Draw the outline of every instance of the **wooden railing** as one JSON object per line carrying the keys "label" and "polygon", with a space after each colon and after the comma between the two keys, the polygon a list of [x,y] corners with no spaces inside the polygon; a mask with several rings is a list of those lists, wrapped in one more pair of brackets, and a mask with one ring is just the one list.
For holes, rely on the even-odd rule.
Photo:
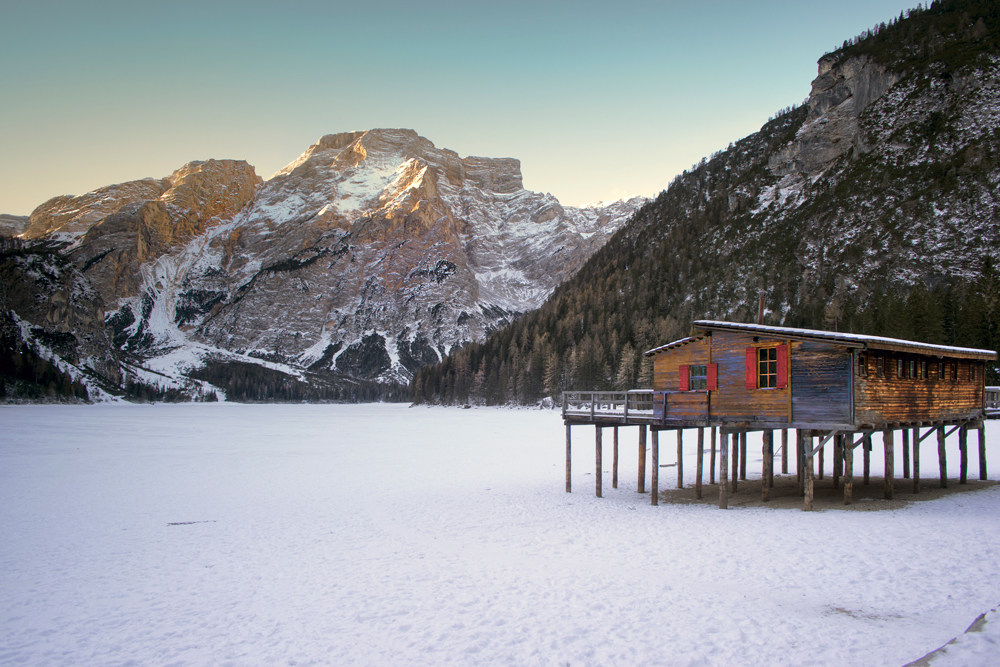
{"label": "wooden railing", "polygon": [[620,419],[624,421],[652,421],[654,417],[654,392],[650,390],[633,390],[625,392],[562,392],[562,414],[564,419],[568,417],[583,417],[591,419]]}

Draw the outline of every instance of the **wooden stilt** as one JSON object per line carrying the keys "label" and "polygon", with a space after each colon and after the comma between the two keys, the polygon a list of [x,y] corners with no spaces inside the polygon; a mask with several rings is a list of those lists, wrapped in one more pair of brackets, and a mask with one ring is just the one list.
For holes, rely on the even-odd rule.
{"label": "wooden stilt", "polygon": [[763,456],[762,483],[762,501],[767,502],[770,498],[770,485],[769,481],[772,479],[773,467],[773,456],[771,451],[772,445],[771,439],[772,432],[766,429],[763,433],[762,458]]}
{"label": "wooden stilt", "polygon": [[818,454],[817,469],[817,476],[821,481],[824,477],[825,462],[824,458],[825,450],[825,446],[819,448]]}
{"label": "wooden stilt", "polygon": [[677,461],[676,465],[677,471],[677,489],[683,489],[683,429],[678,428],[676,432],[677,446]]}
{"label": "wooden stilt", "polygon": [[884,499],[889,500],[894,500],[894,433],[892,429],[883,431],[884,461]]}
{"label": "wooden stilt", "polygon": [[744,431],[740,433],[740,481],[746,481],[747,477],[747,432]]}
{"label": "wooden stilt", "polygon": [[709,484],[715,484],[716,468],[716,455],[717,441],[716,437],[717,429],[713,425],[710,429],[710,447],[711,451],[710,455],[709,476]]}
{"label": "wooden stilt", "polygon": [[851,440],[843,449],[844,457],[844,505],[851,505],[853,501],[853,433],[847,437]]}
{"label": "wooden stilt", "polygon": [[732,493],[736,493],[738,488],[739,445],[740,434],[735,431],[732,435],[732,452],[731,489]]}
{"label": "wooden stilt", "polygon": [[980,480],[987,480],[986,446],[985,437],[985,429],[982,423],[978,427],[979,463]]}
{"label": "wooden stilt", "polygon": [[833,477],[832,475],[834,489],[839,489],[839,485],[841,470],[842,442],[843,435],[836,435],[833,440]]}
{"label": "wooden stilt", "polygon": [[788,429],[781,429],[781,474],[786,475],[788,474]]}
{"label": "wooden stilt", "polygon": [[945,447],[945,427],[942,425],[937,428],[938,452],[939,463],[940,483],[941,488],[947,488],[947,463]]}
{"label": "wooden stilt", "polygon": [[618,437],[618,428],[617,426],[613,428],[613,454],[612,487],[617,490],[618,484],[618,446],[619,442]]}
{"label": "wooden stilt", "polygon": [[720,433],[720,437],[721,444],[719,460],[719,509],[728,509],[728,482],[727,478],[728,472],[728,444],[729,434],[727,430],[722,429]]}
{"label": "wooden stilt", "polygon": [[598,498],[602,497],[602,480],[603,476],[602,467],[602,427],[598,424],[595,429],[596,430],[595,447],[595,491]]}
{"label": "wooden stilt", "polygon": [[909,429],[902,429],[902,454],[903,476],[904,479],[910,479],[910,452]]}
{"label": "wooden stilt", "polygon": [[912,477],[913,481],[914,493],[920,493],[920,455],[919,451],[920,443],[920,439],[919,428],[914,428],[912,433],[913,441],[913,463],[912,467],[913,473]]}
{"label": "wooden stilt", "polygon": [[652,466],[651,483],[651,505],[658,505],[658,469],[659,451],[658,430],[653,429],[651,434],[652,444],[651,462]]}
{"label": "wooden stilt", "polygon": [[702,499],[703,458],[704,452],[704,428],[698,428],[697,447],[696,470],[696,483],[695,487],[696,499]]}
{"label": "wooden stilt", "polygon": [[863,486],[869,486],[870,468],[870,455],[872,446],[871,437],[870,435],[864,437],[862,445],[863,449]]}
{"label": "wooden stilt", "polygon": [[767,480],[769,488],[774,488],[774,439],[772,430],[766,431],[768,442],[768,449],[770,462]]}
{"label": "wooden stilt", "polygon": [[565,482],[566,492],[571,493],[571,427],[568,423],[565,427],[566,431],[566,458],[565,473],[566,477]]}
{"label": "wooden stilt", "polygon": [[798,488],[800,497],[804,497],[805,493],[805,451],[804,446],[805,437],[803,431],[796,428],[796,441],[795,445],[796,453],[796,461]]}
{"label": "wooden stilt", "polygon": [[968,430],[967,425],[962,425],[959,430],[960,462],[960,484],[967,484],[968,459],[967,450]]}
{"label": "wooden stilt", "polygon": [[639,425],[639,432],[638,457],[638,474],[637,493],[645,493],[646,465],[647,454],[646,453],[647,425]]}
{"label": "wooden stilt", "polygon": [[809,511],[813,510],[814,490],[814,463],[812,451],[812,436],[807,436],[804,441],[805,445],[805,491],[804,510]]}

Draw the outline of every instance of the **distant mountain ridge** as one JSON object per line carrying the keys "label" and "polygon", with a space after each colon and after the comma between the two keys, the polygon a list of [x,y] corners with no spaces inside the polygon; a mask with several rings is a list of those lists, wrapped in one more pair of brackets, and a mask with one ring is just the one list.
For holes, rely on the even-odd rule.
{"label": "distant mountain ridge", "polygon": [[1000,3],[979,1],[937,2],[881,25],[822,57],[806,104],[780,114],[757,131],[677,177],[663,193],[644,207],[538,310],[479,344],[417,374],[412,388],[419,401],[531,402],[563,390],[625,389],[650,383],[643,351],[687,335],[692,319],[754,320],[760,293],[765,297],[765,323],[875,334],[992,349],[1000,348],[1000,282],[995,267],[1000,248]]}
{"label": "distant mountain ridge", "polygon": [[[297,387],[277,397],[352,398],[359,382],[405,384],[419,367],[438,361],[454,347],[478,340],[523,312],[537,308],[559,283],[573,274],[645,200],[641,198],[580,208],[562,206],[553,196],[524,190],[518,160],[507,158],[460,157],[409,130],[384,129],[324,136],[288,166],[264,182],[245,161],[211,160],[189,163],[168,177],[113,185],[79,196],[57,197],[39,206],[26,221],[12,218],[11,229],[23,228],[23,239],[48,244],[62,277],[72,272],[76,298],[104,316],[114,346],[104,354],[90,348],[90,358],[102,357],[102,363],[68,362],[67,373],[99,373],[109,392],[128,376],[190,396],[206,390],[205,380],[226,388],[255,363],[273,375],[265,382]],[[24,293],[3,308],[27,324],[22,329],[36,346],[45,347],[41,334],[50,327],[74,337],[76,324],[28,303]],[[24,260],[12,252],[7,280],[31,279]],[[36,283],[36,301],[57,298]],[[108,370],[118,362],[125,368],[120,378]],[[276,397],[267,388],[255,398]]]}

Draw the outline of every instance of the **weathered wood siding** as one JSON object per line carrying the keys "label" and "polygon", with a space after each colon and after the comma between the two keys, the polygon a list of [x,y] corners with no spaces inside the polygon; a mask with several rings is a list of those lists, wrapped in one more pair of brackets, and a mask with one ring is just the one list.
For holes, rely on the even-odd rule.
{"label": "weathered wood siding", "polygon": [[707,409],[708,411],[709,392],[702,390],[667,394],[666,419],[697,420],[704,420],[708,418]]}
{"label": "weathered wood siding", "polygon": [[[857,367],[854,371],[856,420],[861,424],[876,424],[884,422],[902,422],[935,421],[963,418],[982,409],[984,402],[984,369],[983,362],[876,351],[869,351],[866,356],[867,376],[860,375]],[[895,364],[902,362],[907,364],[911,360],[917,360],[917,377],[898,378]],[[877,360],[881,356],[884,360],[884,377],[877,376]],[[928,378],[920,377],[921,362],[928,363]],[[944,360],[944,378],[940,377],[938,362]],[[972,368],[976,371],[974,380],[969,376]],[[958,372],[957,377],[953,377],[956,363]]]}
{"label": "weathered wood siding", "polygon": [[737,332],[712,332],[712,363],[718,363],[718,391],[711,394],[711,412],[713,417],[720,417],[735,421],[752,423],[756,421],[787,421],[788,409],[788,389],[748,389],[746,385],[746,348],[751,347],[766,347],[778,344],[785,345],[783,340],[761,338],[755,343],[753,335]]}
{"label": "weathered wood siding", "polygon": [[653,389],[660,391],[679,391],[680,386],[679,369],[680,365],[704,365],[709,363],[709,346],[710,336],[705,338],[665,351],[654,356],[654,366]]}
{"label": "weathered wood siding", "polygon": [[850,383],[853,357],[848,349],[826,343],[814,342],[793,342],[792,365],[793,421],[832,424],[852,424]]}

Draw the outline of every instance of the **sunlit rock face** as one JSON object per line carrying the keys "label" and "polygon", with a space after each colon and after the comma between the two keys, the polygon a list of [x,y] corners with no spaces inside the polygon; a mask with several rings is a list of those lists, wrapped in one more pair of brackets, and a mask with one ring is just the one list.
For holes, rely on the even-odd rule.
{"label": "sunlit rock face", "polygon": [[574,273],[646,200],[640,198],[580,208],[563,207],[554,196],[524,190],[518,160],[459,156],[406,129],[384,129],[324,136],[296,160],[264,182],[246,162],[212,160],[187,164],[166,179],[129,182],[75,197],[57,197],[32,212],[25,236],[54,238],[69,243],[65,251],[103,299],[116,341],[130,352],[152,361],[178,349],[192,349],[185,362],[213,352],[246,355],[293,367],[369,379],[406,381],[418,367],[440,360],[453,346],[483,339],[488,332],[511,321],[519,313],[538,307],[559,283]]}

